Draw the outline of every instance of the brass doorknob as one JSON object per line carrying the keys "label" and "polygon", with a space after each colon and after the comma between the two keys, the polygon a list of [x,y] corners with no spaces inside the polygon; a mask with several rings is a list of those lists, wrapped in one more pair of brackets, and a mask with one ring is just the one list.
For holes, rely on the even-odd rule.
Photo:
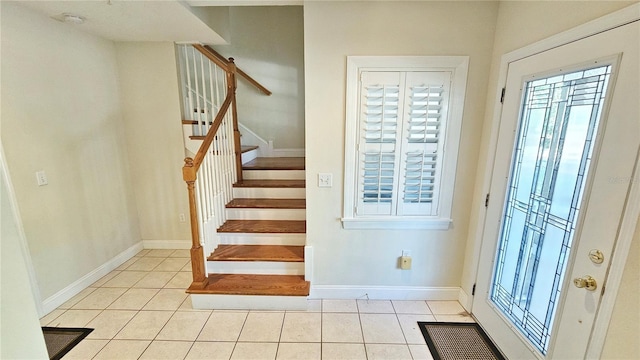
{"label": "brass doorknob", "polygon": [[592,277],[588,275],[585,276],[581,278],[575,278],[573,281],[575,286],[579,288],[584,288],[587,290],[592,291],[596,290],[597,286],[596,280]]}

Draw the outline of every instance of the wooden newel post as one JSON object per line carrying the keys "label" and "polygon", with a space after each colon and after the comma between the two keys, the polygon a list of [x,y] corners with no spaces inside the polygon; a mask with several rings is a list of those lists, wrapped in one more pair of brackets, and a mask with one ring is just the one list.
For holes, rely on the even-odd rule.
{"label": "wooden newel post", "polygon": [[231,107],[233,123],[234,145],[235,158],[237,178],[237,182],[239,183],[243,181],[242,168],[242,160],[241,137],[238,125],[237,107],[236,98],[236,91],[237,87],[236,76],[237,69],[233,59],[231,56],[228,66],[229,70],[228,75],[228,81],[227,83],[229,87],[228,91],[232,94],[232,100]]}
{"label": "wooden newel post", "polygon": [[196,178],[196,167],[194,166],[193,159],[189,157],[185,159],[185,164],[183,168],[183,178],[187,184],[189,200],[190,222],[191,226],[192,246],[190,251],[191,259],[193,282],[189,289],[204,289],[208,283],[204,262],[204,256],[202,247],[200,243],[199,227],[198,222],[196,204],[195,184]]}

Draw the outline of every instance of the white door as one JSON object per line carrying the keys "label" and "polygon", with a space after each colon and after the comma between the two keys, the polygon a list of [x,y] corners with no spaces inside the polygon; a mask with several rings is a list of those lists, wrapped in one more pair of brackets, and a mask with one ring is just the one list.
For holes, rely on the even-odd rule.
{"label": "white door", "polygon": [[[486,217],[473,312],[479,322],[509,359],[539,358],[574,359],[584,358],[600,302],[619,226],[622,219],[640,143],[639,78],[639,60],[640,28],[638,21],[510,63],[491,185],[491,197]],[[588,254],[597,249],[602,255],[602,262],[593,259]],[[595,286],[589,281],[587,275],[595,279]]]}

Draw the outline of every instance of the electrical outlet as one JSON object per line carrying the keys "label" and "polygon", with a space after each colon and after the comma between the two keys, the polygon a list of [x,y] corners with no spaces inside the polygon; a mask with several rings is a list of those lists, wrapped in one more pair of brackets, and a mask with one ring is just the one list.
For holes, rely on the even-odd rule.
{"label": "electrical outlet", "polygon": [[48,184],[48,182],[45,171],[43,170],[39,170],[41,171],[37,171],[36,174],[37,182],[38,186],[43,186]]}
{"label": "electrical outlet", "polygon": [[410,270],[411,268],[412,262],[412,258],[409,256],[401,256],[400,259],[400,268],[403,270]]}
{"label": "electrical outlet", "polygon": [[319,173],[318,176],[318,187],[332,187],[332,174],[330,173]]}
{"label": "electrical outlet", "polygon": [[186,218],[184,213],[180,213],[179,216],[179,220],[181,223],[185,223],[186,222]]}

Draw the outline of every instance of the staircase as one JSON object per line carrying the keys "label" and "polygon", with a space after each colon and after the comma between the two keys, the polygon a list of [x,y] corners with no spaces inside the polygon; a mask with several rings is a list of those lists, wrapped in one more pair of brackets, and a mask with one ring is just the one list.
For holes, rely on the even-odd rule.
{"label": "staircase", "polygon": [[305,277],[306,212],[305,207],[305,158],[257,158],[257,147],[242,147],[236,99],[238,75],[268,97],[271,92],[237,67],[232,58],[226,59],[209,47],[198,44],[178,45],[180,75],[183,92],[183,134],[187,156],[182,170],[188,193],[192,244],[190,253],[193,281],[187,290],[196,309],[306,310],[310,286]]}
{"label": "staircase", "polygon": [[243,181],[233,185],[233,200],[226,205],[226,221],[217,230],[219,245],[207,258],[208,285],[203,289],[189,289],[194,308],[285,310],[306,310],[309,282],[305,280],[305,201],[304,158],[256,158],[243,165]]}

